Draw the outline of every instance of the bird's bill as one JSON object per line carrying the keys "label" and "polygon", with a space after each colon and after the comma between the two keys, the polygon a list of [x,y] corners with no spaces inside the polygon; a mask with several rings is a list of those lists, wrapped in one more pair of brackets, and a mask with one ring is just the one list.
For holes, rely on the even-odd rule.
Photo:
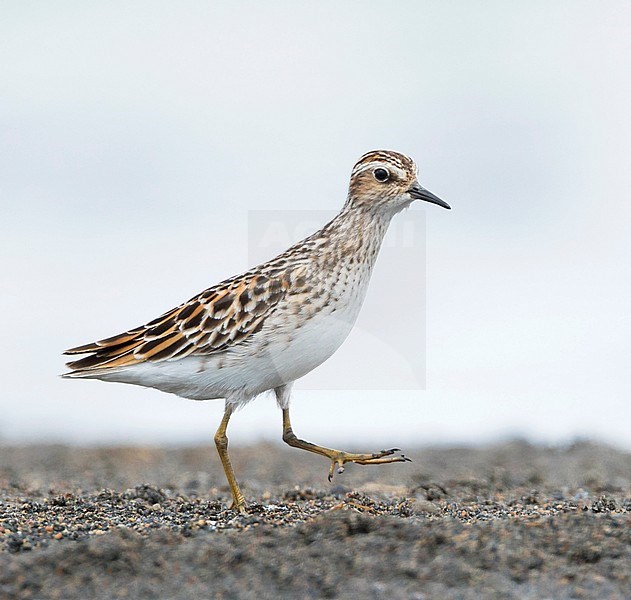
{"label": "bird's bill", "polygon": [[435,204],[449,210],[452,208],[449,205],[434,194],[428,190],[424,188],[416,181],[408,191],[412,198]]}

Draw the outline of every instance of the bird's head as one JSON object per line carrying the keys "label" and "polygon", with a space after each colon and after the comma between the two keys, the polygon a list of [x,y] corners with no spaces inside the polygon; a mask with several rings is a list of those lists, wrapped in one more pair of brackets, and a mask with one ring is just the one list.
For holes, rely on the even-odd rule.
{"label": "bird's head", "polygon": [[448,204],[421,186],[417,178],[417,168],[413,160],[407,156],[393,151],[385,150],[376,150],[364,154],[354,166],[351,176],[347,205],[352,208],[364,209],[395,213],[407,207],[415,200],[420,200],[436,204],[450,210]]}

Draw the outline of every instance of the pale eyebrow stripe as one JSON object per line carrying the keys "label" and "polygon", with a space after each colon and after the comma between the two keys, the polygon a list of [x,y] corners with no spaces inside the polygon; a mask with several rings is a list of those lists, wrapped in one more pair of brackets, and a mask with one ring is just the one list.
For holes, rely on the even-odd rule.
{"label": "pale eyebrow stripe", "polygon": [[353,171],[351,175],[352,177],[364,172],[381,166],[382,167],[384,166],[384,162],[387,162],[387,165],[400,176],[404,176],[406,172],[402,167],[392,161],[375,160],[368,163],[358,164]]}

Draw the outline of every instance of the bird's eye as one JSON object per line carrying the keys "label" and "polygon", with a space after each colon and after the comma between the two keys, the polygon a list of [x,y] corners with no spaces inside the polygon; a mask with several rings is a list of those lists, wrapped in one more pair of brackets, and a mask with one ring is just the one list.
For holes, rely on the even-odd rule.
{"label": "bird's eye", "polygon": [[390,176],[390,174],[387,169],[382,168],[379,168],[375,169],[373,174],[374,174],[375,179],[380,182],[384,182],[388,180]]}

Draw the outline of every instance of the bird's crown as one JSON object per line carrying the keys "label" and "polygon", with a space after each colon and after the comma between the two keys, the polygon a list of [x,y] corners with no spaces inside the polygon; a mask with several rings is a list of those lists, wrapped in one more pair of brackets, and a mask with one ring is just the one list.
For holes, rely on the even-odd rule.
{"label": "bird's crown", "polygon": [[398,171],[400,176],[415,178],[417,171],[416,165],[412,159],[406,155],[394,151],[386,150],[373,150],[363,155],[356,163],[353,168],[351,175],[352,179],[361,173],[380,166],[388,166]]}

